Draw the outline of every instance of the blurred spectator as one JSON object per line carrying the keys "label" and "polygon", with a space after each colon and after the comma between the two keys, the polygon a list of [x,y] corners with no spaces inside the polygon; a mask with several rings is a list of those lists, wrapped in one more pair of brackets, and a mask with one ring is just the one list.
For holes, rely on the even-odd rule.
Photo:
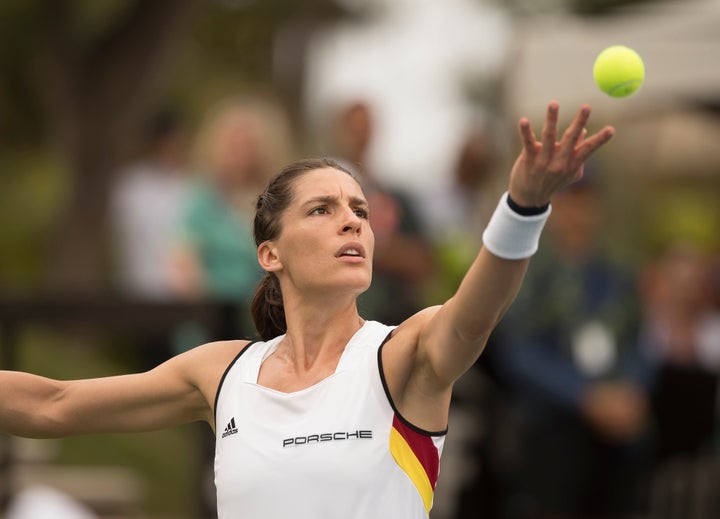
{"label": "blurred spectator", "polygon": [[181,215],[178,237],[173,253],[173,282],[176,293],[184,297],[248,303],[262,274],[257,261],[256,250],[252,236],[252,221],[257,196],[269,179],[287,159],[289,142],[287,125],[282,110],[275,104],[257,99],[227,100],[209,114],[199,133],[196,147],[197,173]]}
{"label": "blurred spectator", "polygon": [[657,462],[661,465],[678,458],[691,459],[702,455],[712,454],[717,433],[718,405],[718,375],[720,371],[720,310],[714,307],[711,263],[709,255],[689,244],[677,244],[670,247],[658,258],[646,267],[641,283],[644,305],[644,320],[642,334],[643,347],[655,366],[655,378],[653,386],[653,408],[655,421]]}
{"label": "blurred spectator", "polygon": [[[186,127],[177,114],[169,111],[161,111],[152,118],[148,126],[142,156],[120,172],[111,195],[110,210],[114,241],[113,245],[117,261],[117,285],[123,294],[138,301],[167,301],[175,297],[171,280],[169,256],[184,200],[187,194],[189,183],[187,167],[188,137]],[[151,369],[171,356],[171,345],[166,333],[162,331],[147,332],[136,340],[141,343],[143,369]]]}
{"label": "blurred spectator", "polygon": [[144,153],[141,158],[120,172],[111,197],[111,214],[118,264],[118,283],[121,290],[129,295],[143,299],[162,300],[172,297],[173,291],[170,280],[168,257],[172,238],[176,228],[188,183],[186,166],[187,146],[186,129],[176,114],[162,111],[154,117],[149,125]]}
{"label": "blurred spectator", "polygon": [[362,184],[370,206],[370,219],[375,237],[375,244],[372,285],[360,298],[359,303],[361,311],[365,317],[392,323],[400,322],[423,307],[424,289],[436,271],[431,245],[422,228],[416,211],[410,199],[403,193],[385,186],[381,176],[367,167],[367,159],[374,135],[374,123],[372,109],[366,102],[358,101],[344,106],[337,111],[332,127],[332,141],[329,145],[332,156],[356,175]]}
{"label": "blurred spectator", "polygon": [[645,483],[646,437],[649,407],[647,394],[648,370],[638,347],[638,305],[634,272],[612,258],[603,244],[603,202],[597,180],[590,171],[586,178],[553,198],[553,214],[539,252],[531,265],[524,286],[501,326],[499,336],[489,353],[512,402],[519,413],[517,467],[505,467],[511,491],[504,505],[507,517],[532,518],[627,517],[641,508],[642,491]]}

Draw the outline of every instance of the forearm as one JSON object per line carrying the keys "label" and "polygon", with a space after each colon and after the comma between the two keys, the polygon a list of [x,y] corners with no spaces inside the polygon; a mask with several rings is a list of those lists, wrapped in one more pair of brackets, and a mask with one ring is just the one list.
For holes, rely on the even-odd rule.
{"label": "forearm", "polygon": [[529,258],[510,260],[497,257],[483,247],[460,285],[454,297],[447,303],[453,329],[456,335],[469,342],[481,340],[484,342],[513,302],[520,288],[529,264]]}
{"label": "forearm", "polygon": [[[541,213],[530,217],[517,214],[507,205],[507,198],[503,196],[483,236],[484,245],[454,295],[438,312],[428,332],[422,348],[428,352],[428,358],[441,385],[451,383],[471,366],[482,352],[491,333],[515,299],[528,268],[530,258],[537,249],[540,233],[550,211],[547,207]],[[453,344],[450,349],[442,344]]]}
{"label": "forearm", "polygon": [[[541,208],[521,208],[511,201],[507,193],[502,196],[483,235],[483,247],[458,289],[452,305],[450,315],[454,321],[453,327],[457,335],[470,341],[486,339],[505,313],[518,293],[529,264],[529,259],[537,250],[541,231],[550,213],[549,206]],[[522,209],[527,214],[519,214]]]}

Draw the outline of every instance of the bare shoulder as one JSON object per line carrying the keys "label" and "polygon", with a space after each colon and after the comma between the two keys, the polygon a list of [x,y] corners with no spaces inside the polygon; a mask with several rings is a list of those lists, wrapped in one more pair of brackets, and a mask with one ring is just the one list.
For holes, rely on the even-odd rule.
{"label": "bare shoulder", "polygon": [[201,391],[211,409],[213,408],[217,390],[223,375],[233,360],[252,342],[247,340],[227,340],[207,343],[187,351],[171,359],[166,363],[169,367],[178,371],[187,380]]}
{"label": "bare shoulder", "polygon": [[180,362],[191,364],[202,361],[204,363],[211,363],[228,361],[232,361],[251,341],[245,340],[229,340],[225,341],[216,341],[203,344],[178,355],[174,358]]}

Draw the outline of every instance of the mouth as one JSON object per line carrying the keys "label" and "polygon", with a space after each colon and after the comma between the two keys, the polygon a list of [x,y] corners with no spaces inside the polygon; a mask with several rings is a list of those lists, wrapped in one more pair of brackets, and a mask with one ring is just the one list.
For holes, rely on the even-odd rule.
{"label": "mouth", "polygon": [[365,258],[365,249],[361,244],[357,243],[348,243],[338,250],[334,257],[340,258],[342,257],[357,258]]}

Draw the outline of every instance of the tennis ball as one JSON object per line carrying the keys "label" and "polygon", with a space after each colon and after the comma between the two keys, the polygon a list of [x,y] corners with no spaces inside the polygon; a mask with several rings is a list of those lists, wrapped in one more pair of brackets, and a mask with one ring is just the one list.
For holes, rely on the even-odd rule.
{"label": "tennis ball", "polygon": [[639,89],[644,79],[645,71],[642,59],[636,51],[625,46],[619,45],[614,45],[603,50],[596,58],[593,69],[593,76],[596,84],[605,93],[613,97],[625,97],[631,95]]}

